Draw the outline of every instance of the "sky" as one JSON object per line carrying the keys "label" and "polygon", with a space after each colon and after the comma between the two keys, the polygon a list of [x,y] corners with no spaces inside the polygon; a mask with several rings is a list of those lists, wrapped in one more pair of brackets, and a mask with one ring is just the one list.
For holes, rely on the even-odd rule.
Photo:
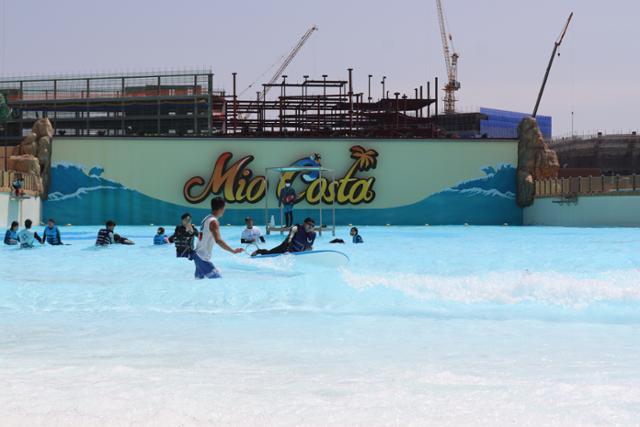
{"label": "sky", "polygon": [[[261,82],[269,79],[267,71],[282,55],[287,53],[307,29],[316,24],[319,28],[285,72],[288,76],[301,78],[304,74],[346,79],[348,67],[354,68],[355,89],[366,93],[368,73],[374,76],[373,96],[380,96],[380,78],[387,75],[387,89],[411,95],[416,87],[437,75],[443,83],[447,79],[434,0],[269,0],[220,1],[216,0],[139,0],[99,2],[84,0],[59,0],[52,2],[29,0],[0,0],[0,76],[71,74],[209,68],[215,73],[214,86],[231,90],[231,72],[238,72],[238,88],[244,88],[264,73]],[[539,113],[554,117],[554,136],[569,135],[574,128],[575,134],[637,130],[640,93],[640,24],[640,3],[636,0],[531,0],[441,0],[459,59],[459,111],[471,111],[486,107],[531,112],[554,43],[571,11],[576,14],[553,67]]]}

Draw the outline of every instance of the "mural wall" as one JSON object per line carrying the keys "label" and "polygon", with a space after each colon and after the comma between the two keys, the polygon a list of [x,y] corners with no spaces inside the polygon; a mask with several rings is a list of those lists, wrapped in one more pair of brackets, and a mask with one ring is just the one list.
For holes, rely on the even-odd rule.
{"label": "mural wall", "polygon": [[251,139],[57,138],[54,143],[49,196],[43,207],[43,216],[56,218],[58,222],[79,225],[100,224],[110,218],[121,224],[174,224],[184,212],[191,212],[196,220],[208,213],[209,199],[215,195],[223,196],[229,202],[223,223],[240,224],[247,215],[255,217],[257,222],[263,223],[265,202],[271,207],[269,212],[279,223],[278,196],[284,182],[278,172],[266,173],[266,168],[292,166],[329,168],[334,172],[304,171],[285,171],[282,178],[291,180],[298,195],[295,211],[297,221],[308,215],[318,216],[318,209],[324,205],[324,222],[329,223],[331,202],[337,206],[337,224],[375,225],[380,224],[406,225],[439,224],[521,224],[522,212],[515,204],[515,165],[517,157],[517,142],[482,140],[371,140]]}

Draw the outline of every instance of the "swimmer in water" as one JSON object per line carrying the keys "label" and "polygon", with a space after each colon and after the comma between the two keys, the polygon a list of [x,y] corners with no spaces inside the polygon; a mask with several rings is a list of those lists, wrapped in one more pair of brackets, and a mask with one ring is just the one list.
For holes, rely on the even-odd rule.
{"label": "swimmer in water", "polygon": [[288,252],[302,252],[312,250],[316,235],[314,230],[315,226],[315,221],[311,218],[306,218],[302,225],[298,224],[292,227],[287,237],[281,244],[271,250],[259,249],[252,253],[251,256],[275,254],[280,254]]}
{"label": "swimmer in water", "polygon": [[11,224],[10,228],[6,231],[4,239],[4,244],[7,245],[16,245],[19,243],[18,240],[18,232],[19,224],[17,221],[13,221]]}
{"label": "swimmer in water", "polygon": [[245,220],[246,227],[243,231],[241,235],[241,243],[246,244],[256,244],[259,240],[261,243],[265,243],[265,239],[261,232],[259,228],[254,226],[253,219],[252,217],[246,217]]}
{"label": "swimmer in water", "polygon": [[[357,227],[352,227],[350,230],[350,235],[352,238],[352,243],[357,244],[363,243],[363,239],[360,235],[358,231]],[[345,242],[342,238],[337,238],[332,240],[328,243],[337,244],[344,244]]]}
{"label": "swimmer in water", "polygon": [[153,244],[156,245],[164,245],[169,243],[169,240],[165,233],[165,229],[163,227],[159,227],[155,236],[154,235]]}
{"label": "swimmer in water", "polygon": [[46,226],[43,231],[43,241],[49,244],[54,246],[63,245],[60,232],[53,219],[50,218],[48,221]]}
{"label": "swimmer in water", "polygon": [[115,222],[111,220],[107,220],[105,224],[105,228],[99,230],[96,241],[95,246],[105,246],[110,245],[115,243],[114,236],[114,230],[116,226]]}
{"label": "swimmer in water", "polygon": [[364,243],[363,239],[359,233],[358,228],[356,227],[352,227],[350,231],[350,235],[352,238],[352,243],[357,244],[359,244]]}
{"label": "swimmer in water", "polygon": [[241,248],[232,249],[222,238],[220,232],[219,219],[224,215],[225,209],[225,200],[221,197],[216,197],[211,200],[211,214],[206,217],[202,223],[200,236],[196,248],[191,257],[195,265],[195,279],[202,279],[207,278],[212,279],[221,277],[220,272],[211,261],[212,250],[215,243],[223,249],[233,254],[237,254],[245,251]]}
{"label": "swimmer in water", "polygon": [[118,244],[127,245],[135,245],[135,242],[125,237],[118,234],[114,234],[114,243]]}
{"label": "swimmer in water", "polygon": [[35,232],[31,230],[32,224],[32,220],[28,219],[24,222],[25,228],[18,233],[18,239],[21,248],[33,248],[36,241],[42,244],[43,242],[42,238]]}

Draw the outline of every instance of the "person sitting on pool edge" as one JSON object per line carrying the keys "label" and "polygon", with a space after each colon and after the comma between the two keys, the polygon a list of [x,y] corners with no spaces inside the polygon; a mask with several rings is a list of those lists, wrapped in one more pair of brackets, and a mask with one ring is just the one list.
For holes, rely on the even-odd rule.
{"label": "person sitting on pool edge", "polygon": [[96,241],[96,246],[105,246],[110,245],[115,243],[114,238],[114,231],[116,224],[113,220],[108,220],[105,224],[105,228],[99,230]]}
{"label": "person sitting on pool edge", "polygon": [[169,243],[168,237],[167,237],[165,233],[165,229],[163,227],[159,227],[156,234],[153,239],[153,244],[156,245],[164,245]]}
{"label": "person sitting on pool edge", "polygon": [[254,226],[253,219],[252,217],[246,217],[245,220],[246,227],[243,231],[241,235],[241,243],[246,244],[255,244],[258,240],[263,243],[265,243],[265,239],[261,232],[259,228]]}
{"label": "person sitting on pool edge", "polygon": [[18,239],[21,248],[33,248],[36,240],[37,241],[42,244],[43,240],[37,233],[31,230],[32,224],[32,220],[28,219],[24,222],[25,228],[18,233]]}
{"label": "person sitting on pool edge", "polygon": [[13,221],[11,224],[10,228],[6,231],[4,239],[4,244],[7,245],[16,245],[19,243],[18,240],[18,232],[19,224],[17,221]]}
{"label": "person sitting on pool edge", "polygon": [[211,201],[211,214],[206,217],[202,223],[200,236],[195,251],[191,254],[191,258],[194,262],[195,266],[195,273],[194,275],[196,279],[202,279],[206,278],[213,279],[222,277],[219,271],[211,261],[211,253],[213,248],[214,242],[223,249],[233,254],[237,254],[245,251],[241,248],[232,249],[222,238],[220,232],[219,219],[224,215],[226,201],[221,197],[214,197]]}
{"label": "person sitting on pool edge", "polygon": [[12,183],[12,189],[13,187],[15,197],[21,197],[25,194],[24,193],[23,187],[24,181],[22,174],[16,174],[14,181]]}
{"label": "person sitting on pool edge", "polygon": [[48,243],[51,245],[63,245],[61,238],[60,232],[53,219],[49,218],[47,222],[47,226],[43,229],[43,243]]}
{"label": "person sitting on pool edge", "polygon": [[169,243],[175,243],[176,253],[176,257],[181,258],[189,258],[194,249],[194,241],[198,235],[198,230],[192,223],[192,216],[188,213],[186,213],[181,216],[181,224],[176,227],[173,235],[169,237]]}
{"label": "person sitting on pool edge", "polygon": [[287,237],[281,244],[271,250],[259,249],[253,252],[251,256],[275,254],[280,254],[288,252],[301,252],[313,250],[313,244],[317,235],[314,230],[315,226],[315,221],[311,218],[307,217],[302,225],[297,224],[291,228]]}

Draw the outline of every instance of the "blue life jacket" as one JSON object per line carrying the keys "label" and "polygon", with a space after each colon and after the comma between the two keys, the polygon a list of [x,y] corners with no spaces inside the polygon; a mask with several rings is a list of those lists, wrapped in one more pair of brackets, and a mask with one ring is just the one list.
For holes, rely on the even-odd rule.
{"label": "blue life jacket", "polygon": [[155,245],[163,245],[167,243],[166,241],[167,237],[165,234],[157,234],[154,236],[153,243]]}
{"label": "blue life jacket", "polygon": [[17,231],[13,231],[9,228],[6,232],[4,239],[4,244],[9,245],[16,245],[18,242],[18,235]]}
{"label": "blue life jacket", "polygon": [[113,232],[105,228],[100,230],[99,231],[97,236],[96,245],[98,246],[102,246],[109,245],[114,243],[114,237]]}
{"label": "blue life jacket", "polygon": [[357,234],[352,238],[352,242],[356,244],[363,243],[363,238],[358,234]]}
{"label": "blue life jacket", "polygon": [[303,225],[296,224],[297,230],[292,239],[289,245],[288,250],[291,252],[302,252],[311,249],[315,240],[316,234],[314,231],[306,232]]}
{"label": "blue life jacket", "polygon": [[44,238],[46,242],[52,245],[60,245],[62,244],[58,227],[54,225],[52,228],[48,227],[48,226],[44,228],[43,234],[43,238]]}

